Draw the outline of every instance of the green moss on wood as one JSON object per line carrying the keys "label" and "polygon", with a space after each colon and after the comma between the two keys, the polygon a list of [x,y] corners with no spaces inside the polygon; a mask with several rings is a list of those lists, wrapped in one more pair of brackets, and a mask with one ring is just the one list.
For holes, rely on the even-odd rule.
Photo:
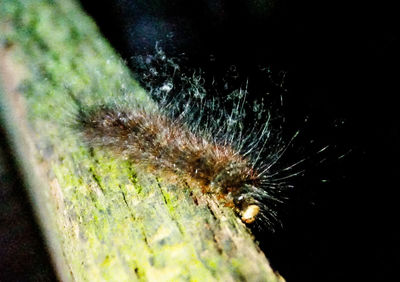
{"label": "green moss on wood", "polygon": [[[31,185],[33,198],[36,203],[46,201],[45,206],[37,205],[46,233],[52,244],[62,250],[54,256],[63,256],[64,266],[59,269],[63,278],[81,281],[210,281],[217,280],[280,281],[269,267],[264,255],[260,252],[246,228],[229,208],[220,207],[214,199],[201,195],[197,187],[189,187],[181,181],[173,181],[161,173],[156,175],[136,167],[129,161],[117,159],[106,152],[89,149],[70,127],[77,105],[71,100],[71,93],[86,105],[118,102],[133,106],[137,104],[154,106],[121,60],[102,37],[94,24],[74,1],[2,0],[0,4],[0,48],[15,64],[23,67],[26,74],[16,93],[4,86],[2,92],[3,116],[11,131],[20,131],[20,138],[14,138],[14,146],[22,146],[21,139],[25,138],[34,145],[30,153],[34,161],[26,165],[42,172],[40,177],[45,186]],[[27,125],[7,117],[15,110],[7,103],[11,95],[20,95],[24,98]],[[4,68],[3,73],[10,70]]]}

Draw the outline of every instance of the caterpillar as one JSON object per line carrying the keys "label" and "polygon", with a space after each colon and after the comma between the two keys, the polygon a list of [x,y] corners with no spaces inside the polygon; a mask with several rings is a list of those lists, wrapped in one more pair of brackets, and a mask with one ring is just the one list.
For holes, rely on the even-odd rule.
{"label": "caterpillar", "polygon": [[[190,81],[191,89],[186,88],[180,95],[170,95],[173,82],[164,80],[158,88],[147,89],[159,103],[159,107],[146,107],[138,105],[124,106],[120,104],[101,104],[80,110],[77,118],[80,130],[86,142],[92,146],[106,148],[123,158],[158,169],[184,174],[200,184],[203,193],[215,194],[227,206],[232,207],[244,223],[260,226],[267,226],[272,230],[279,221],[278,216],[279,206],[285,201],[285,192],[293,186],[286,180],[297,174],[293,169],[297,163],[282,169],[274,169],[289,145],[283,145],[280,135],[271,128],[271,116],[261,103],[257,102],[251,107],[258,117],[254,119],[253,126],[246,130],[245,125],[249,107],[246,100],[247,88],[234,90],[224,99],[216,97],[207,100],[205,88],[202,90],[199,76],[193,75]],[[165,62],[164,54],[159,49],[157,55]],[[196,98],[201,102],[196,104]],[[174,62],[169,60],[170,65]],[[156,73],[153,68],[152,73]]]}

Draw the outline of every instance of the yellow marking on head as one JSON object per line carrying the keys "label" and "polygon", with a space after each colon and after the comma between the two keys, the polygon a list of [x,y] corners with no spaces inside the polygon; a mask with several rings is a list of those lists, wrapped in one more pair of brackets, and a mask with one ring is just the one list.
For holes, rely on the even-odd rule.
{"label": "yellow marking on head", "polygon": [[259,206],[255,205],[250,205],[246,207],[246,208],[242,213],[242,215],[241,220],[246,223],[249,224],[255,221],[256,217],[260,210]]}

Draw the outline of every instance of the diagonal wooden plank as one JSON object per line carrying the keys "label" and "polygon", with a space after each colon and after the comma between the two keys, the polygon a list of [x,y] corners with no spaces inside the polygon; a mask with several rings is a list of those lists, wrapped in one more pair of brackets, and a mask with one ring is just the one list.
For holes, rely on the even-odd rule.
{"label": "diagonal wooden plank", "polygon": [[84,105],[120,103],[133,107],[138,104],[155,107],[131,75],[123,62],[102,37],[93,22],[85,15],[74,1],[61,1],[31,0],[17,1],[5,0],[0,3],[0,44],[1,117],[15,150],[18,162],[24,172],[24,179],[35,210],[40,221],[61,280],[94,281],[214,281],[284,281],[281,277],[274,273],[246,227],[229,208],[223,206],[212,196],[202,194],[199,187],[185,180],[185,176],[138,167],[131,162],[114,156],[105,151],[88,147],[71,127],[76,113],[76,104],[71,97],[71,93]]}

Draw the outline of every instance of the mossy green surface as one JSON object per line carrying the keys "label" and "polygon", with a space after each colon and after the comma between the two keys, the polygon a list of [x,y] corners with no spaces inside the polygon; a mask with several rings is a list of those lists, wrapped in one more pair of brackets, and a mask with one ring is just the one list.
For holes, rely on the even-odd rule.
{"label": "mossy green surface", "polygon": [[220,206],[211,199],[203,199],[196,188],[169,181],[165,175],[152,173],[136,167],[130,161],[117,158],[104,151],[88,148],[77,133],[71,128],[77,108],[71,94],[85,106],[120,103],[133,107],[137,105],[155,107],[131,75],[124,63],[101,36],[95,25],[74,1],[66,0],[55,1],[37,0],[1,0],[0,8],[0,48],[13,48],[12,60],[25,68],[27,74],[18,90],[24,96],[29,135],[36,147],[34,157],[39,165],[44,167],[48,187],[41,187],[41,197],[45,197],[48,214],[42,221],[51,220],[56,223],[50,236],[55,236],[70,271],[70,279],[81,281],[227,281],[238,280],[261,281],[279,281],[268,265],[263,254],[259,252],[251,236],[230,209]]}

